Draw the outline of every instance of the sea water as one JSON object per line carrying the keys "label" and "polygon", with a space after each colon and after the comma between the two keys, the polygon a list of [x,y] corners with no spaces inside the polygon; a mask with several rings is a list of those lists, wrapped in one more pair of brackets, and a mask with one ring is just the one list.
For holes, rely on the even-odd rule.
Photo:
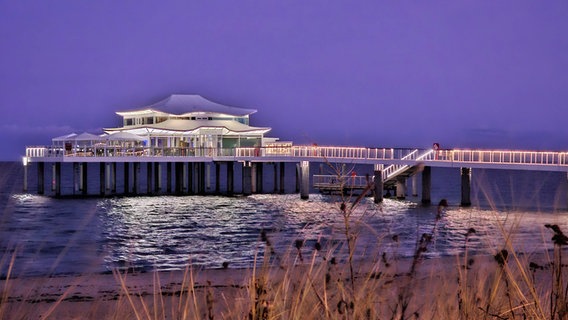
{"label": "sea water", "polygon": [[[202,196],[145,196],[71,199],[60,199],[23,191],[23,169],[20,163],[0,162],[0,275],[41,275],[108,272],[116,268],[132,268],[140,270],[177,270],[190,266],[208,268],[246,268],[263,259],[268,241],[274,255],[297,254],[298,249],[305,257],[313,253],[317,242],[322,248],[318,255],[345,258],[345,220],[339,204],[346,200],[349,209],[355,197],[311,193],[309,200],[301,200],[298,194],[259,194],[246,197]],[[493,170],[472,170],[472,207],[460,207],[460,178],[458,169],[432,168],[432,206],[421,206],[419,196],[413,196],[410,186],[406,200],[387,199],[376,205],[371,198],[364,198],[350,212],[349,227],[356,240],[356,258],[373,259],[384,253],[408,258],[415,253],[417,243],[423,234],[434,235],[425,256],[443,256],[461,254],[465,251],[492,254],[505,247],[506,238],[510,239],[516,251],[529,253],[552,248],[551,233],[544,224],[556,224],[568,232],[567,191],[566,173]],[[449,205],[437,220],[437,202],[447,198]],[[476,230],[465,239],[469,228]]]}

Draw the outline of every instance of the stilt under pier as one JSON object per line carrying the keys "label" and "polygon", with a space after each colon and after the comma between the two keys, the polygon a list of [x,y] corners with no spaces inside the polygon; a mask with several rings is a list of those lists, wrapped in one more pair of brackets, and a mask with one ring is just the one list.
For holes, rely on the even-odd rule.
{"label": "stilt under pier", "polygon": [[244,196],[252,194],[252,166],[250,162],[245,162],[244,164],[243,162],[242,173],[242,192]]}
{"label": "stilt under pier", "polygon": [[383,194],[384,190],[382,175],[382,166],[375,166],[374,173],[374,203],[378,204],[379,203],[383,201]]}
{"label": "stilt under pier", "polygon": [[128,195],[129,193],[130,195],[130,164],[129,162],[125,162],[123,163],[124,185],[124,194]]}
{"label": "stilt under pier", "polygon": [[227,194],[229,195],[233,195],[234,193],[234,162],[232,161],[226,163],[227,167]]}
{"label": "stilt under pier", "polygon": [[38,194],[43,195],[44,193],[44,184],[45,186],[44,179],[44,174],[45,166],[44,162],[38,162],[37,167],[37,189]]}
{"label": "stilt under pier", "polygon": [[285,192],[285,167],[286,163],[284,162],[280,162],[279,166],[280,168],[280,176],[279,183],[280,183],[279,190],[280,188],[279,192],[280,194],[284,194]]}
{"label": "stilt under pier", "polygon": [[134,162],[133,165],[133,192],[136,196],[137,195],[139,191],[139,187],[138,185],[139,181],[140,167],[140,162]]}
{"label": "stilt under pier", "polygon": [[421,202],[423,205],[427,205],[431,204],[431,167],[426,165],[423,169],[422,174],[422,197]]}
{"label": "stilt under pier", "polygon": [[461,206],[471,206],[471,195],[470,197],[471,189],[471,168],[467,168],[463,167],[465,168],[461,168]]}
{"label": "stilt under pier", "polygon": [[397,199],[402,200],[404,200],[406,197],[406,178],[404,177],[397,177],[396,180],[396,195]]}
{"label": "stilt under pier", "polygon": [[309,186],[310,188],[309,179],[309,165],[310,165],[309,161],[301,161],[300,164],[300,174],[301,180],[300,195],[301,199],[305,200],[309,199]]}

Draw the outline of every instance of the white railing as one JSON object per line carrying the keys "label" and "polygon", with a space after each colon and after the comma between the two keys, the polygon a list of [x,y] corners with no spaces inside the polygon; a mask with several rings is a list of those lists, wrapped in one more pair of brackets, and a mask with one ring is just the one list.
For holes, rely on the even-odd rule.
{"label": "white railing", "polygon": [[[369,164],[376,160],[446,162],[496,164],[537,165],[556,166],[568,166],[568,152],[526,151],[502,150],[462,150],[458,149],[440,150],[409,149],[403,148],[373,148],[351,147],[315,146],[291,146],[236,148],[204,148],[160,147],[130,147],[94,145],[85,147],[77,146],[67,150],[61,146],[35,146],[26,148],[26,157],[30,158],[77,157],[232,157],[237,159],[242,158],[271,157],[311,158],[332,161],[340,159],[345,160],[368,160]],[[383,171],[383,177],[388,178],[405,169],[406,164],[393,164]]]}
{"label": "white railing", "polygon": [[[410,165],[404,164],[394,164],[387,167],[382,171],[382,175],[383,181],[389,180],[395,177],[409,168],[410,168]],[[417,163],[426,159],[430,158],[434,151],[430,149],[425,151],[423,149],[421,154],[418,153],[422,150],[416,149],[407,155],[401,158],[401,160],[411,160]]]}
{"label": "white railing", "polygon": [[425,160],[453,162],[499,164],[541,165],[565,166],[568,165],[568,152],[533,151],[498,150],[468,150],[453,149],[449,150],[438,150],[433,152],[431,157]]}

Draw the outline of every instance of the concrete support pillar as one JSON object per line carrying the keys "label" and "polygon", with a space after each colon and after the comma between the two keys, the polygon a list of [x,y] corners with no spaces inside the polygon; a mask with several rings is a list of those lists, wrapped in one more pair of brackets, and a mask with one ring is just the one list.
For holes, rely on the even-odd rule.
{"label": "concrete support pillar", "polygon": [[171,194],[172,190],[171,185],[172,187],[172,164],[171,162],[167,162],[166,167],[166,190],[167,194]]}
{"label": "concrete support pillar", "polygon": [[195,194],[194,173],[194,163],[187,163],[188,168],[187,171],[188,190],[188,194]]}
{"label": "concrete support pillar", "polygon": [[53,190],[55,194],[56,197],[61,196],[61,162],[55,162],[54,165],[53,170],[54,168],[53,175]]}
{"label": "concrete support pillar", "polygon": [[250,162],[246,162],[243,164],[242,171],[242,191],[243,195],[248,195],[252,194],[252,166]]}
{"label": "concrete support pillar", "polygon": [[123,171],[124,177],[124,194],[130,194],[130,163],[128,162],[124,162],[123,166],[124,172]]}
{"label": "concrete support pillar", "polygon": [[383,201],[383,195],[384,191],[382,175],[382,170],[378,169],[374,169],[374,203],[378,204],[379,203]]}
{"label": "concrete support pillar", "polygon": [[116,189],[117,191],[116,184],[117,186],[116,180],[117,164],[118,163],[114,162],[110,164],[111,174],[111,183],[110,187],[111,191],[112,194],[116,194]]}
{"label": "concrete support pillar", "polygon": [[233,195],[234,193],[234,162],[230,161],[231,162],[227,162],[227,194],[229,195]]}
{"label": "concrete support pillar", "polygon": [[27,192],[28,190],[28,169],[29,163],[28,165],[27,160],[24,160],[24,169],[23,186],[23,192]]}
{"label": "concrete support pillar", "polygon": [[182,163],[181,166],[182,170],[181,177],[182,189],[182,193],[188,193],[188,183],[189,183],[187,178],[188,174],[188,163]]}
{"label": "concrete support pillar", "polygon": [[263,193],[264,191],[262,186],[264,182],[263,174],[264,164],[263,162],[258,162],[254,163],[254,170],[255,174],[253,183],[254,183],[253,193]]}
{"label": "concrete support pillar", "polygon": [[273,164],[273,193],[276,194],[278,193],[278,165],[275,161]]}
{"label": "concrete support pillar", "polygon": [[102,196],[106,195],[105,194],[105,184],[106,163],[102,162],[100,162],[99,165],[99,194]]}
{"label": "concrete support pillar", "polygon": [[151,161],[146,163],[147,171],[147,194],[149,195],[153,193],[153,170]]}
{"label": "concrete support pillar", "polygon": [[221,178],[220,180],[221,167],[221,163],[217,162],[215,162],[215,194],[219,195],[221,193],[220,190]]}
{"label": "concrete support pillar", "polygon": [[74,195],[79,192],[80,188],[79,186],[80,174],[79,163],[75,162],[72,164],[73,178],[73,193]]}
{"label": "concrete support pillar", "polygon": [[461,168],[461,206],[471,206],[471,168]]}
{"label": "concrete support pillar", "polygon": [[205,188],[205,192],[209,192],[211,189],[211,167],[210,163],[204,163],[204,172]]}
{"label": "concrete support pillar", "polygon": [[80,166],[80,168],[79,189],[84,196],[85,196],[89,193],[87,186],[89,179],[88,181],[88,176],[87,172],[89,172],[87,162],[83,162]]}
{"label": "concrete support pillar", "polygon": [[205,163],[201,162],[196,164],[197,165],[197,169],[198,189],[198,194],[200,195],[204,195],[205,193],[206,184],[205,177]]}
{"label": "concrete support pillar", "polygon": [[423,169],[422,174],[422,197],[421,202],[423,205],[427,205],[431,204],[431,167],[426,165]]}
{"label": "concrete support pillar", "polygon": [[301,188],[300,186],[300,198],[304,200],[309,199],[309,186],[310,188],[309,181],[309,161],[301,161],[300,164]]}
{"label": "concrete support pillar", "polygon": [[175,176],[175,186],[174,191],[176,195],[181,195],[184,188],[184,163],[179,162],[175,162],[175,168],[174,166]]}
{"label": "concrete support pillar", "polygon": [[257,191],[257,173],[256,166],[257,168],[257,163],[251,163],[251,191],[252,193],[256,193]]}
{"label": "concrete support pillar", "polygon": [[296,170],[295,174],[296,180],[295,188],[295,192],[298,193],[300,192],[301,178],[301,173],[300,175],[301,170],[300,167],[300,163],[297,163],[296,166]]}
{"label": "concrete support pillar", "polygon": [[37,192],[38,194],[43,195],[44,193],[44,177],[45,163],[43,162],[38,162],[37,167]]}
{"label": "concrete support pillar", "polygon": [[156,193],[160,193],[162,189],[162,180],[161,167],[161,163],[157,162],[155,162],[154,165],[154,192]]}
{"label": "concrete support pillar", "polygon": [[133,192],[136,196],[137,195],[139,191],[139,187],[138,185],[139,181],[140,167],[140,162],[134,162],[133,165]]}
{"label": "concrete support pillar", "polygon": [[397,199],[401,200],[405,199],[406,195],[406,178],[404,177],[397,177],[396,186],[396,195]]}
{"label": "concrete support pillar", "polygon": [[418,196],[417,185],[417,175],[412,175],[411,179],[412,189],[412,195],[413,197],[417,197]]}
{"label": "concrete support pillar", "polygon": [[280,194],[284,194],[285,192],[285,162],[280,162],[279,166],[280,168],[280,175],[279,184],[280,182],[279,190]]}

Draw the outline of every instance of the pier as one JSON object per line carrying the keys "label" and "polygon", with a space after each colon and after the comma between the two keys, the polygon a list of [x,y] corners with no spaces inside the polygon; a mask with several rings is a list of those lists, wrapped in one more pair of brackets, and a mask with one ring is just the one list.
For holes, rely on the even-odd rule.
{"label": "pier", "polygon": [[[133,110],[116,112],[122,119],[122,126],[103,129],[103,134],[73,133],[53,138],[50,146],[27,146],[23,159],[24,169],[24,189],[28,190],[29,167],[34,167],[38,194],[49,194],[56,197],[73,196],[159,195],[167,194],[184,195],[222,194],[227,195],[241,194],[298,192],[302,199],[308,199],[311,188],[329,193],[364,192],[373,196],[376,203],[382,202],[384,196],[394,196],[403,200],[408,193],[407,180],[412,182],[412,194],[418,196],[417,176],[421,178],[420,193],[422,204],[431,204],[432,167],[453,167],[461,177],[461,206],[471,205],[471,177],[475,168],[568,172],[568,152],[553,152],[510,150],[440,149],[436,142],[431,148],[378,148],[335,146],[299,145],[266,136],[272,128],[251,126],[249,116],[255,113],[255,109],[233,107],[216,103],[197,95],[172,95],[154,104]],[[347,166],[369,166],[366,175],[359,175]],[[285,189],[294,178],[294,190]],[[319,169],[313,172],[313,164],[319,164]],[[52,187],[46,192],[46,183]]]}
{"label": "pier", "polygon": [[[85,153],[73,152],[66,153],[59,147],[28,147],[24,159],[26,189],[29,173],[28,168],[34,164],[37,176],[37,192],[45,195],[46,169],[51,164],[51,174],[52,196],[65,196],[61,191],[64,172],[61,165],[72,166],[66,172],[73,175],[73,194],[86,196],[90,192],[87,188],[87,180],[95,178],[99,183],[98,196],[119,195],[166,194],[186,195],[199,194],[235,194],[235,174],[239,171],[242,183],[240,194],[247,195],[258,193],[284,193],[285,180],[293,176],[301,198],[308,199],[310,187],[326,190],[336,189],[344,179],[343,188],[348,190],[369,188],[373,192],[376,203],[382,201],[385,190],[393,190],[397,198],[402,199],[406,196],[407,180],[421,174],[421,203],[430,204],[431,167],[443,167],[456,168],[456,174],[461,174],[461,205],[470,205],[471,174],[475,168],[568,172],[568,152],[517,151],[507,150],[476,150],[454,149],[449,150],[313,146],[296,146],[284,144],[265,147],[200,150],[173,148],[140,147],[134,154],[131,150],[105,146],[102,151]],[[327,174],[310,174],[310,166],[313,162],[325,166],[337,164],[371,166],[374,174],[370,176]],[[87,173],[90,166],[98,167],[98,177],[90,177]],[[141,192],[140,182],[142,173],[146,182],[145,192]],[[265,190],[263,186],[270,175],[272,188]],[[117,179],[122,179],[123,190],[117,190]],[[117,167],[121,167],[122,176],[117,175]],[[220,185],[226,186],[221,192]]]}

